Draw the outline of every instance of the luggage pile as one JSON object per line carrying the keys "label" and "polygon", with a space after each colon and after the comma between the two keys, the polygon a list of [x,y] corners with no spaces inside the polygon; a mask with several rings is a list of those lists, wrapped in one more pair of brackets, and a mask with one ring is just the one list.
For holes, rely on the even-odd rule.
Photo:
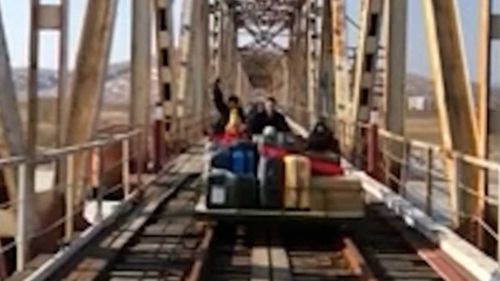
{"label": "luggage pile", "polygon": [[254,137],[253,141],[237,141],[230,144],[214,144],[209,150],[209,156],[206,163],[206,177],[207,181],[206,198],[206,204],[209,209],[228,208],[235,209],[300,210],[335,211],[339,209],[351,209],[356,210],[362,208],[361,191],[361,186],[357,180],[344,177],[344,172],[340,165],[340,159],[337,154],[324,151],[316,151],[310,148],[307,143],[291,135],[279,135],[275,137],[264,136]]}

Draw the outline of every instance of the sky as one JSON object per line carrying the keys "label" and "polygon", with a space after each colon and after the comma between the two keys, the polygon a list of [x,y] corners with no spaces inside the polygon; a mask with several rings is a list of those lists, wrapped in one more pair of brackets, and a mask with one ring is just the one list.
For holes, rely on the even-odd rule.
{"label": "sky", "polygon": [[[30,0],[0,0],[0,6],[8,41],[8,45],[13,67],[23,67],[27,65],[28,57],[29,32]],[[131,23],[131,0],[118,0],[118,14],[115,28],[114,37],[111,54],[111,62],[121,62],[130,60],[130,45],[131,35],[130,31]],[[69,25],[70,65],[74,65],[77,50],[79,43],[79,39],[84,17],[87,0],[69,0],[70,4],[69,14]],[[53,68],[57,65],[58,39],[57,32],[49,31],[44,31],[41,36],[40,65],[43,68]],[[179,24],[182,5],[182,0],[175,0],[174,15],[174,24]],[[60,0],[41,0],[41,3],[60,3]]]}
{"label": "sky", "polygon": [[[7,35],[11,60],[14,67],[22,67],[27,65],[28,53],[29,0],[0,0],[0,6]],[[422,20],[421,7],[421,0],[409,0],[409,11],[408,71],[424,75],[428,75],[427,54],[424,27]],[[131,0],[119,0],[118,17],[111,55],[111,62],[121,62],[130,60]],[[464,35],[464,44],[470,71],[469,75],[473,79],[475,75],[476,18],[477,12],[477,0],[457,0],[460,8],[461,24]],[[74,64],[75,57],[86,4],[88,0],[70,0],[70,35],[69,39],[70,49],[70,65]],[[56,32],[44,32],[41,38],[42,42],[40,66],[44,68],[54,68],[57,62]],[[359,0],[347,0],[348,6],[347,12],[353,19],[357,19],[358,6]],[[174,0],[174,23],[177,27],[180,20],[183,0]],[[57,3],[61,0],[42,0],[42,3]],[[494,48],[494,53],[500,54],[500,45]],[[496,59],[492,64],[496,65]]]}

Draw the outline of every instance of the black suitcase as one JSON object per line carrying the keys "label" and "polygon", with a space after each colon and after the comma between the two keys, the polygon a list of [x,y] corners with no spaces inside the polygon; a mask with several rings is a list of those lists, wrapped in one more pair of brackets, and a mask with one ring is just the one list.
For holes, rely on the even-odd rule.
{"label": "black suitcase", "polygon": [[206,197],[206,203],[208,208],[232,208],[236,207],[237,203],[235,190],[236,180],[235,176],[231,173],[227,171],[223,170],[213,170],[209,173],[208,177]]}
{"label": "black suitcase", "polygon": [[283,204],[282,200],[283,198],[284,176],[284,163],[281,158],[273,157],[262,157],[259,162],[258,174],[258,178],[260,183],[259,196],[260,205],[264,208],[271,209],[277,209],[281,208]]}
{"label": "black suitcase", "polygon": [[258,196],[258,183],[256,177],[249,175],[240,175],[236,177],[235,187],[236,195],[236,207],[244,209],[254,209],[259,207]]}

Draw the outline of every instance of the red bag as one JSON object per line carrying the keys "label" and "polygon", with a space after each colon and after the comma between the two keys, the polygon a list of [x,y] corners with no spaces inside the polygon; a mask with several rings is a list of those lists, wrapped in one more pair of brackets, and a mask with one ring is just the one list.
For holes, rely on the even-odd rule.
{"label": "red bag", "polygon": [[260,154],[265,157],[282,158],[289,154],[288,150],[285,149],[278,146],[266,144],[264,145],[262,145],[259,149]]}
{"label": "red bag", "polygon": [[338,164],[322,157],[311,155],[307,155],[311,162],[312,173],[313,175],[332,176],[339,176],[344,174],[344,171],[342,167]]}
{"label": "red bag", "polygon": [[221,145],[225,145],[224,146],[232,144],[234,142],[242,139],[242,135],[241,134],[237,134],[226,132],[225,133],[217,134],[213,135],[211,139],[213,141]]}

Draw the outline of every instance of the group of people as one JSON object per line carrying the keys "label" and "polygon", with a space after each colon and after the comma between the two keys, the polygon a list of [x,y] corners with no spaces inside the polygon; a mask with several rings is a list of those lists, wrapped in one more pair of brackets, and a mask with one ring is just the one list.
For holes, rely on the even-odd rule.
{"label": "group of people", "polygon": [[266,127],[272,127],[278,132],[289,132],[290,128],[283,114],[278,112],[276,100],[272,97],[268,97],[262,101],[257,101],[250,110],[248,114],[245,113],[238,97],[233,95],[225,101],[221,86],[221,81],[217,79],[213,88],[213,100],[216,108],[219,113],[219,117],[214,126],[214,134],[225,133],[235,135],[240,135],[244,133],[251,135],[261,135]]}

